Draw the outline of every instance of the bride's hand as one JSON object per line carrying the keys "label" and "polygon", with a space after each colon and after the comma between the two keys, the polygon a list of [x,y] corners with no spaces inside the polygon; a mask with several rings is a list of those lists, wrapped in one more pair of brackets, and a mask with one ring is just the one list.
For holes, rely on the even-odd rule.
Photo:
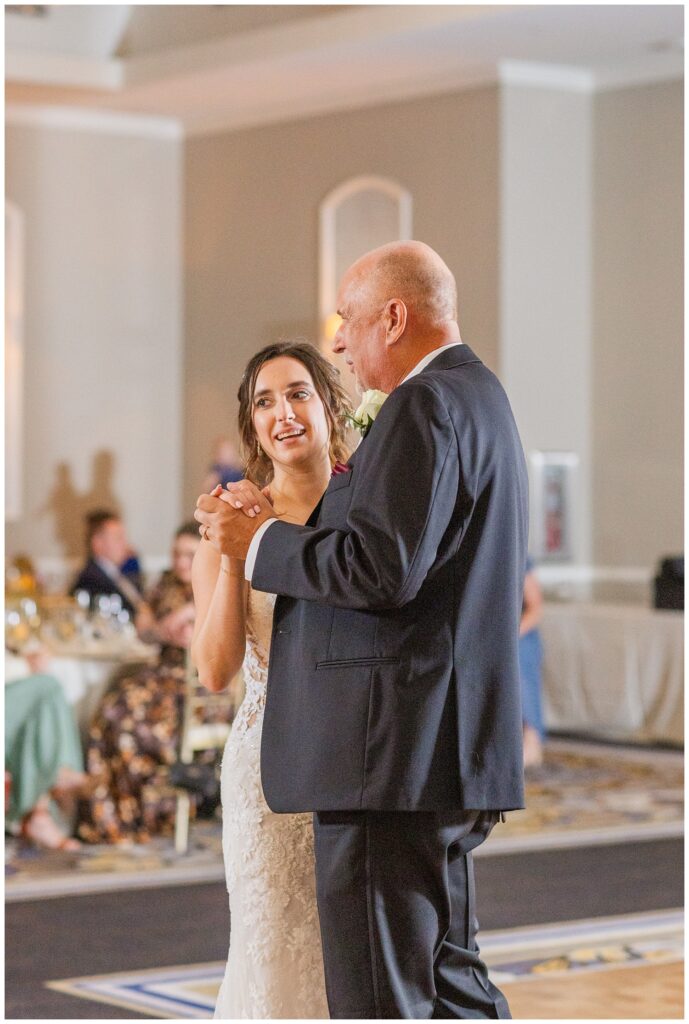
{"label": "bride's hand", "polygon": [[234,483],[228,483],[226,490],[216,495],[234,508],[243,510],[246,515],[253,518],[257,514],[263,511],[272,511],[272,504],[270,492],[270,488],[266,487],[261,490],[249,480],[244,480]]}

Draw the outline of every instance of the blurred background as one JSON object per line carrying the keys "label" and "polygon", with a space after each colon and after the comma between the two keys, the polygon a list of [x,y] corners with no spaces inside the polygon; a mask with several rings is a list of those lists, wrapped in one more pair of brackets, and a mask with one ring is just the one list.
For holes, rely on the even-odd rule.
{"label": "blurred background", "polygon": [[[248,358],[270,341],[303,336],[329,354],[337,279],[368,248],[398,238],[417,237],[437,249],[457,277],[461,336],[500,378],[512,403],[530,468],[532,564],[525,593],[523,666],[529,805],[487,844],[496,850],[481,862],[483,917],[519,1016],[553,1016],[551,998],[565,999],[561,1016],[680,1016],[681,782],[683,643],[683,5],[5,5],[6,135],[6,600],[8,707],[17,710],[6,761],[11,1016],[75,1016],[85,991],[89,1015],[184,1015],[181,990],[209,1016],[215,976],[166,978],[170,1010],[84,979],[107,971],[224,961],[229,927],[219,859],[217,801],[169,774],[173,762],[213,765],[229,729],[241,682],[216,706],[205,702],[188,670],[188,563],[196,540],[182,530],[201,490],[241,468],[236,429],[237,387]],[[104,727],[142,690],[153,718],[160,693],[175,694],[164,749],[141,766],[135,807],[122,804],[121,725],[111,736]],[[60,758],[72,766],[72,805],[54,811],[55,785],[18,746],[29,716],[48,703],[68,734]],[[85,959],[67,950],[43,970],[22,947],[24,913],[44,914],[47,934],[57,902],[75,930],[111,923]],[[181,937],[150,925],[156,914],[177,914],[191,887],[204,900],[204,920]],[[133,961],[113,889],[135,900],[128,913],[147,921]],[[570,932],[579,919],[595,921],[595,935]],[[630,947],[641,973],[618,970]],[[582,945],[614,955],[576,960]],[[89,793],[83,777],[99,775],[101,790]],[[20,800],[22,772],[33,784]]]}

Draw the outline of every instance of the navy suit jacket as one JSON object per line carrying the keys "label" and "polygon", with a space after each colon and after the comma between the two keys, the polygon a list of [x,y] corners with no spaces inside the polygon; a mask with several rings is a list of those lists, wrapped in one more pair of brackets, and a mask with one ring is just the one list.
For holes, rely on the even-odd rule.
{"label": "navy suit jacket", "polygon": [[262,744],[262,783],[267,802],[274,811],[511,809],[523,806],[522,731],[518,653],[518,634],[527,546],[528,490],[525,460],[510,405],[500,383],[465,344],[441,352],[423,371],[402,384],[389,396],[365,439],[350,460],[351,472],[335,475],[306,527],[279,522],[269,527],[260,544],[252,579],[254,589],[279,594],[275,609]]}
{"label": "navy suit jacket", "polygon": [[[94,559],[89,559],[75,580],[70,590],[71,595],[80,589],[88,592],[92,598],[101,595],[118,594],[122,600],[122,606],[133,616],[136,610],[130,601],[111,578],[105,573]],[[135,586],[136,582],[132,581]]]}

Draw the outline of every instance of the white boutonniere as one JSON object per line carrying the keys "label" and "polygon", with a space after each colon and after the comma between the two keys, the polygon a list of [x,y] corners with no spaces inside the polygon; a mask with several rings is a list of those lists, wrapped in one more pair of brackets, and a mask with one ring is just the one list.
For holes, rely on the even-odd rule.
{"label": "white boutonniere", "polygon": [[384,392],[374,389],[364,392],[360,406],[357,409],[353,416],[348,414],[346,418],[352,426],[359,430],[363,437],[365,437],[373,423],[388,395]]}

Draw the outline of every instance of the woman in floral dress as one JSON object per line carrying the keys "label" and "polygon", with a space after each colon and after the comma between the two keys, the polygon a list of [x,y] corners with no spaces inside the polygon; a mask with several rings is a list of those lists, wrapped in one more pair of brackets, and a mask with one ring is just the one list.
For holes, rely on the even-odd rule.
{"label": "woman in floral dress", "polygon": [[[87,771],[99,780],[92,796],[80,804],[77,834],[86,843],[148,842],[153,835],[171,835],[174,830],[176,799],[161,783],[164,774],[161,769],[177,761],[187,678],[187,650],[191,641],[194,619],[191,583],[191,564],[199,543],[198,526],[193,522],[180,527],[175,536],[172,553],[173,568],[164,574],[147,599],[148,610],[137,618],[137,627],[143,637],[161,643],[160,657],[155,665],[139,666],[118,676],[106,694],[89,730],[86,754]],[[213,719],[232,717],[229,701],[226,713],[213,711]]]}

